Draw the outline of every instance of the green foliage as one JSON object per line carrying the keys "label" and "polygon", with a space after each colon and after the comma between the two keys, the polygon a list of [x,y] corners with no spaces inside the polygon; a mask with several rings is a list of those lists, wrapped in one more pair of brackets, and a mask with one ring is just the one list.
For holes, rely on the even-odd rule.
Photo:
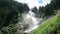
{"label": "green foliage", "polygon": [[17,29],[16,25],[17,27],[16,23],[15,25],[13,24],[7,27],[3,27],[0,31],[1,31],[1,34],[15,34],[17,30]]}
{"label": "green foliage", "polygon": [[[37,29],[32,31],[30,34],[60,34],[60,13],[59,14],[58,12],[56,16],[49,18],[51,19],[46,20],[46,22],[42,23]],[[60,11],[56,11],[59,12],[60,12]]]}
{"label": "green foliage", "polygon": [[[0,26],[4,26],[2,27],[7,26],[8,26],[8,25],[16,22],[15,19],[16,20],[18,16],[18,12],[15,8],[11,6],[11,8],[5,7],[0,8],[0,14],[1,22],[0,20],[1,25]],[[15,22],[14,22],[14,21],[15,21]]]}
{"label": "green foliage", "polygon": [[41,6],[43,7],[39,7],[39,11],[40,17],[45,17],[45,7]]}
{"label": "green foliage", "polygon": [[15,34],[17,30],[18,17],[18,14],[20,14],[24,12],[25,11],[29,11],[29,8],[27,4],[23,4],[15,1],[13,0],[0,0],[0,34]]}
{"label": "green foliage", "polygon": [[38,11],[37,7],[33,7],[35,8],[32,8],[32,12],[37,13],[37,9]]}
{"label": "green foliage", "polygon": [[39,12],[41,16],[44,14],[46,14],[43,16],[49,17],[53,15],[55,15],[54,10],[60,9],[60,1],[59,3],[60,0],[51,0],[51,3],[46,5],[45,7],[41,6],[43,7],[39,7]]}

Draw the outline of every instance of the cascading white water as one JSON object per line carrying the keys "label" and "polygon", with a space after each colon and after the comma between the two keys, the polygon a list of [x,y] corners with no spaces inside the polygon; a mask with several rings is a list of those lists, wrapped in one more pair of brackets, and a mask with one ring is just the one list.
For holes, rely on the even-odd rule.
{"label": "cascading white water", "polygon": [[35,17],[35,13],[34,13],[31,11],[28,12],[30,13],[27,13],[25,18],[28,20],[29,26],[24,32],[27,33],[37,28],[38,26],[39,20]]}
{"label": "cascading white water", "polygon": [[22,22],[19,22],[20,26],[20,30],[22,28],[23,31],[24,28],[23,27],[28,27],[22,32],[27,33],[28,33],[37,28],[39,23],[41,23],[39,22],[43,20],[39,18],[37,18],[35,17],[35,13],[34,13],[31,11],[27,12],[29,13],[25,13],[21,16],[24,16],[21,18],[23,18]]}

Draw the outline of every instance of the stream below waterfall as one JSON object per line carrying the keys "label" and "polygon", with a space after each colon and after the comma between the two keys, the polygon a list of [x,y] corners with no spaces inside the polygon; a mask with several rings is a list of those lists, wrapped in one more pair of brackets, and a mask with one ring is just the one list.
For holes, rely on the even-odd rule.
{"label": "stream below waterfall", "polygon": [[39,26],[40,23],[41,25],[41,21],[44,21],[42,20],[44,19],[35,17],[35,13],[34,13],[31,11],[30,11],[27,13],[22,14],[22,18],[24,18],[20,21],[19,22],[19,27],[18,28],[19,32],[18,30],[19,34],[21,34],[28,33],[35,29]]}

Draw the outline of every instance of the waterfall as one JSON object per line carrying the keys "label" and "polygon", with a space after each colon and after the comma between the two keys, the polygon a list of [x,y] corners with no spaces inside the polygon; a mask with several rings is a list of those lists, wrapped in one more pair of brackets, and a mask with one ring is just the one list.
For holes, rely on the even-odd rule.
{"label": "waterfall", "polygon": [[28,24],[29,22],[29,27],[23,32],[27,33],[33,30],[34,28],[35,30],[38,26],[39,20],[37,20],[36,16],[35,18],[35,13],[32,12],[32,11],[28,11],[30,12],[26,15],[26,17],[29,21]]}
{"label": "waterfall", "polygon": [[[37,28],[41,20],[42,21],[42,19],[35,17],[35,13],[32,12],[32,11],[30,11],[27,13],[22,14],[22,18],[24,18],[21,21],[19,21],[19,27],[18,27],[20,29],[20,31],[19,30],[20,34],[22,34],[22,33],[28,33]],[[21,32],[23,32],[21,33]],[[19,27],[20,27],[20,28]]]}

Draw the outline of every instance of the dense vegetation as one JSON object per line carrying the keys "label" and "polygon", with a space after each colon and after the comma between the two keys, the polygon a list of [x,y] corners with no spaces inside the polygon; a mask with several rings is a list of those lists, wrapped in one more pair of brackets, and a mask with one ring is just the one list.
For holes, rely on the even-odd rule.
{"label": "dense vegetation", "polygon": [[[16,33],[17,29],[18,18],[18,14],[25,13],[23,12],[28,12],[30,10],[27,4],[23,3],[20,3],[14,0],[0,0],[0,34],[18,34]],[[60,34],[60,17],[59,13],[56,12],[58,11],[54,11],[60,9],[60,1],[59,3],[60,0],[52,0],[50,4],[48,4],[44,7],[42,6],[41,8],[40,6],[38,10],[36,7],[32,8],[32,11],[37,14],[36,15],[40,14],[39,15],[41,18],[41,16],[44,17],[49,17],[53,15],[56,15],[54,17],[51,17],[51,19],[49,19],[39,27],[38,26],[37,30],[31,32],[31,34]],[[58,12],[60,12],[59,10]],[[37,13],[37,11],[38,11],[38,12]],[[56,13],[57,13],[58,14],[56,14]]]}
{"label": "dense vegetation", "polygon": [[[40,15],[42,16],[44,14],[43,18],[44,16],[49,17],[51,18],[45,21],[47,22],[43,22],[37,29],[33,30],[30,34],[60,34],[60,1],[59,3],[60,0],[52,0],[50,4],[47,4],[44,8],[43,6],[39,8]],[[55,15],[56,16],[54,16],[51,15]],[[51,17],[49,16],[53,16],[52,17]]]}
{"label": "dense vegetation", "polygon": [[18,14],[23,13],[25,11],[29,11],[29,9],[28,5],[24,3],[24,4],[16,2],[17,1],[11,0],[0,0],[0,34],[15,34],[17,30],[17,26],[18,18]]}
{"label": "dense vegetation", "polygon": [[33,30],[30,34],[60,34],[60,11],[59,9],[57,15],[54,16],[42,23],[37,29]]}
{"label": "dense vegetation", "polygon": [[39,7],[39,10],[40,16],[44,15],[43,18],[44,16],[49,17],[53,15],[55,15],[55,11],[54,10],[60,9],[60,1],[59,3],[60,0],[51,0],[51,3],[46,5],[45,7],[41,6],[43,7]]}

